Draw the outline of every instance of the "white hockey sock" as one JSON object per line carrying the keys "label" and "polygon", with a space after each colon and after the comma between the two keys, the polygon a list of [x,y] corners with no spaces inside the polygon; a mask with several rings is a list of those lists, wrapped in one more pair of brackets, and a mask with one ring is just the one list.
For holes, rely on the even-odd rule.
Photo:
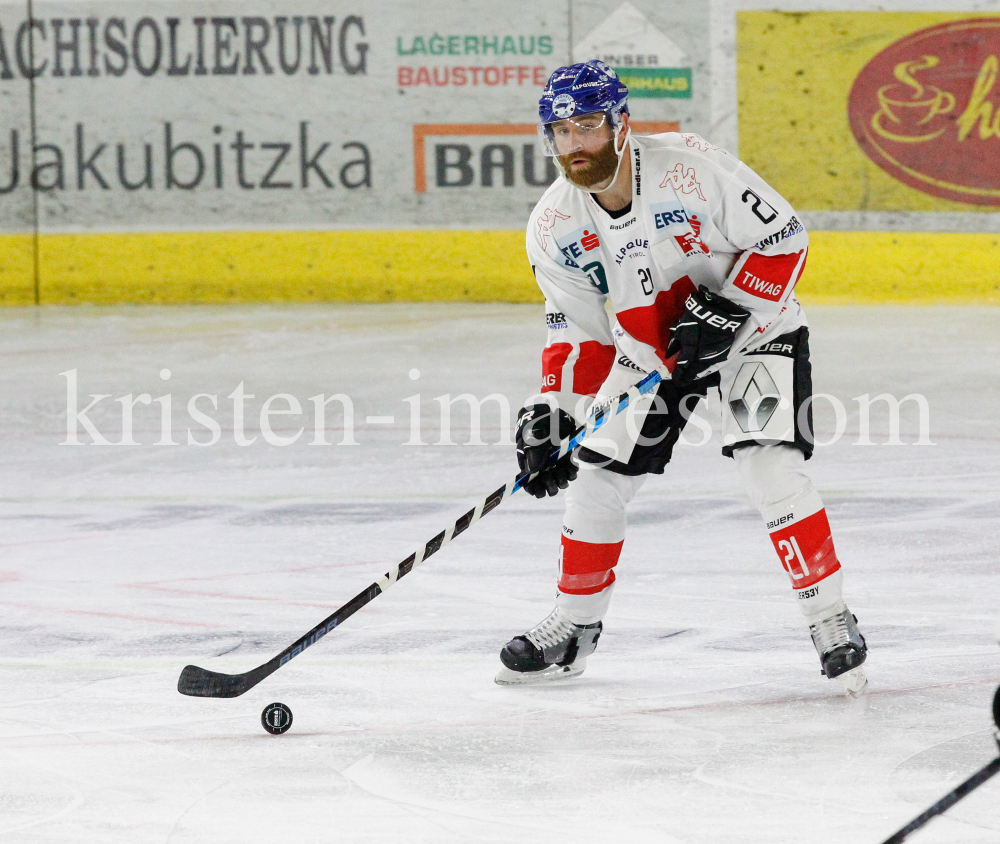
{"label": "white hockey sock", "polygon": [[842,571],[836,556],[822,499],[810,483],[794,494],[776,503],[761,507],[761,512],[781,562],[789,576],[800,608],[805,616],[810,620],[842,602]]}
{"label": "white hockey sock", "polygon": [[595,623],[603,618],[609,606],[614,586],[613,582],[597,593],[583,595],[566,593],[557,590],[556,604],[574,623],[582,625]]}
{"label": "white hockey sock", "polygon": [[810,623],[830,615],[833,608],[843,604],[842,592],[843,571],[839,569],[812,586],[802,589],[795,589],[799,607]]}

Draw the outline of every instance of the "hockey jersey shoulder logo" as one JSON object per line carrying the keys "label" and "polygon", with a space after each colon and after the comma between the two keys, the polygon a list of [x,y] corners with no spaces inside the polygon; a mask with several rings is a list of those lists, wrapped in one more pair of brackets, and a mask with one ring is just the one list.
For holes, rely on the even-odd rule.
{"label": "hockey jersey shoulder logo", "polygon": [[546,251],[548,244],[548,240],[551,234],[552,229],[558,220],[566,220],[570,219],[570,215],[563,214],[558,209],[552,208],[546,208],[544,212],[538,217],[536,235],[542,249]]}
{"label": "hockey jersey shoulder logo", "polygon": [[660,184],[660,188],[670,187],[684,194],[693,194],[703,201],[706,199],[694,167],[686,168],[682,163],[678,163],[673,169],[667,173]]}
{"label": "hockey jersey shoulder logo", "polygon": [[781,300],[795,283],[801,273],[804,263],[804,250],[797,252],[773,256],[767,256],[754,252],[749,253],[734,283],[735,287],[755,297],[775,302]]}
{"label": "hockey jersey shoulder logo", "polygon": [[726,153],[722,148],[712,144],[697,134],[691,133],[680,133],[680,136],[684,139],[685,143],[689,148],[693,148],[702,152],[706,152],[711,150]]}

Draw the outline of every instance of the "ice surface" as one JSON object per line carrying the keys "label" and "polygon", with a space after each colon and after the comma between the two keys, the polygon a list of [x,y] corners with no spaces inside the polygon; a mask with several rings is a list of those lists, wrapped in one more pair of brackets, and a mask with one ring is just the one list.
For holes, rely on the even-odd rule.
{"label": "ice surface", "polygon": [[[545,688],[499,688],[492,682],[501,645],[550,610],[562,502],[514,498],[310,650],[240,699],[187,699],[174,690],[178,673],[189,662],[230,673],[248,670],[275,654],[505,480],[515,467],[511,445],[402,445],[411,437],[408,397],[421,394],[423,441],[439,439],[438,395],[502,393],[514,411],[537,386],[543,317],[533,306],[391,305],[350,307],[160,308],[11,310],[0,313],[0,430],[5,444],[0,482],[0,841],[18,844],[180,842],[645,842],[878,843],[996,755],[988,708],[1000,671],[994,624],[1000,605],[1000,310],[967,308],[811,308],[815,387],[847,406],[846,435],[808,464],[827,503],[845,573],[845,594],[869,641],[871,694],[852,702],[824,677],[771,545],[718,444],[678,448],[666,475],[648,482],[633,507],[614,601],[599,648],[583,677]],[[93,394],[109,394],[88,417],[110,441],[121,437],[121,396],[172,396],[172,439],[210,436],[186,411],[197,393],[218,395],[218,444],[162,446],[161,404],[135,405],[134,446],[59,445],[66,439],[67,371],[76,370],[81,411]],[[1000,781],[993,780],[912,837],[919,844],[1000,841]],[[902,409],[901,446],[889,446],[886,412],[873,408],[870,446],[859,446],[856,395],[926,395],[932,445],[919,446],[914,403]],[[311,395],[352,397],[358,445],[312,445]],[[268,445],[256,421],[263,399],[279,392],[296,397],[304,415],[272,418],[275,435],[307,429],[293,446]],[[292,707],[295,725],[281,738],[263,733],[259,712],[276,699]],[[250,446],[236,445],[231,392],[244,382]],[[483,439],[496,443],[503,426],[495,402],[483,410]],[[836,430],[829,402],[816,404],[821,440]],[[469,439],[469,412],[455,411],[451,437]],[[327,439],[339,442],[343,419],[330,403]]]}

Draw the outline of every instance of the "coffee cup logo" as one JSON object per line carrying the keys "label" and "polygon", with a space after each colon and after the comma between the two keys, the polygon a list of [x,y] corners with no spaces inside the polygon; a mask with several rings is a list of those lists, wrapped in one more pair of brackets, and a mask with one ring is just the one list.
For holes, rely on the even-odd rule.
{"label": "coffee cup logo", "polygon": [[854,82],[848,100],[848,116],[855,140],[870,159],[894,178],[931,196],[977,205],[1000,206],[1000,87],[996,86],[1000,48],[1000,18],[984,18],[950,22],[918,31],[885,48],[866,65]]}
{"label": "coffee cup logo", "polygon": [[[889,140],[905,143],[922,143],[938,137],[946,130],[948,124],[933,120],[936,116],[950,113],[954,108],[956,100],[953,94],[933,86],[927,87],[917,80],[916,75],[919,71],[937,66],[940,60],[935,56],[925,56],[918,60],[899,63],[894,69],[894,75],[899,82],[881,87],[877,93],[880,109],[872,118],[871,126],[878,135]],[[935,130],[927,131],[935,121],[941,125]]]}

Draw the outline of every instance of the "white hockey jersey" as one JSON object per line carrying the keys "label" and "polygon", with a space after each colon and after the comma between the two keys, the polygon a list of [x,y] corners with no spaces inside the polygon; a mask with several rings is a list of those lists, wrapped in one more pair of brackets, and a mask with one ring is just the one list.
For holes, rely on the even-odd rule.
{"label": "white hockey jersey", "polygon": [[670,133],[629,139],[633,184],[631,208],[615,218],[597,204],[592,195],[559,178],[544,194],[530,216],[526,237],[527,255],[546,301],[548,340],[543,355],[542,393],[555,392],[561,408],[578,418],[587,397],[594,396],[615,363],[647,372],[664,362],[670,330],[682,312],[688,294],[702,285],[748,309],[752,316],[734,342],[731,358],[805,324],[804,315],[792,291],[805,263],[809,238],[790,205],[741,161],[694,134]]}

